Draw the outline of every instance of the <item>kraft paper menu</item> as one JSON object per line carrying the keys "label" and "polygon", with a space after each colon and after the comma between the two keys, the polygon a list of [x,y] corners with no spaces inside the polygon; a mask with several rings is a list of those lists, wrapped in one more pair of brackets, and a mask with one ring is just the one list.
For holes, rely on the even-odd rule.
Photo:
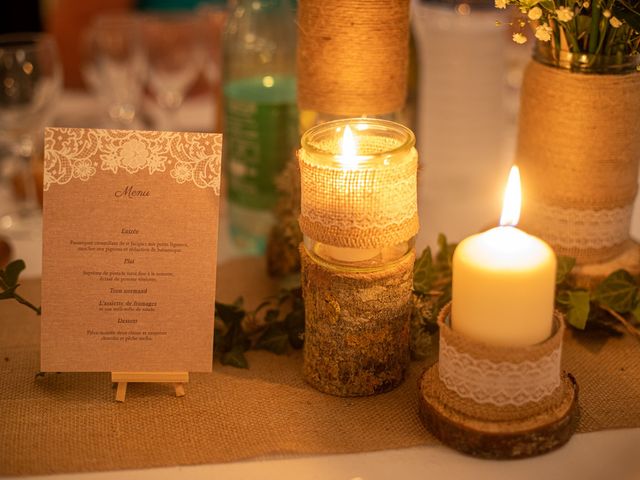
{"label": "kraft paper menu", "polygon": [[45,134],[41,364],[42,371],[211,371],[212,366],[218,215],[220,186],[222,138],[221,134],[47,128]]}

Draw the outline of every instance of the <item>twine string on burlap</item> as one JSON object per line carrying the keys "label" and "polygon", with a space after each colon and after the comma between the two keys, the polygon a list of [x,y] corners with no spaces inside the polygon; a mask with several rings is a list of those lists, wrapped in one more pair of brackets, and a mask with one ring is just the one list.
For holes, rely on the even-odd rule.
{"label": "twine string on burlap", "polygon": [[638,166],[640,158],[640,136],[636,134],[640,119],[640,73],[614,75],[576,73],[531,61],[525,72],[522,90],[517,154],[516,160],[521,169],[523,182],[523,211],[521,219],[522,228],[548,241],[559,254],[575,257],[579,263],[595,263],[611,259],[620,254],[629,235],[633,204],[638,188]]}
{"label": "twine string on burlap", "polygon": [[376,115],[399,111],[404,105],[407,88],[409,33],[409,0],[301,0],[299,4],[298,23],[298,104],[301,109],[307,109],[330,114],[347,116]]}

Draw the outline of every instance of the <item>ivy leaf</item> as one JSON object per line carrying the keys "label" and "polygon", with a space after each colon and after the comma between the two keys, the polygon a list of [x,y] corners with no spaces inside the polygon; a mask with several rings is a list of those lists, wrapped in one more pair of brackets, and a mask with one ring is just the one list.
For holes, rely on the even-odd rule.
{"label": "ivy leaf", "polygon": [[232,366],[238,368],[243,368],[247,369],[249,366],[242,347],[236,346],[229,351],[224,353],[220,357],[220,361],[223,365],[227,365]]}
{"label": "ivy leaf", "polygon": [[437,242],[438,244],[438,252],[436,256],[436,262],[439,267],[443,267],[446,269],[451,269],[453,256],[457,244],[449,244],[445,235],[441,233],[438,236]]}
{"label": "ivy leaf", "polygon": [[1,277],[7,287],[13,287],[17,285],[18,278],[20,274],[25,268],[25,262],[21,258],[10,263],[5,267],[4,271],[0,269],[0,279]]}
{"label": "ivy leaf", "polygon": [[430,247],[426,247],[419,258],[415,261],[413,276],[414,290],[421,293],[425,294],[429,292],[436,277],[436,273],[433,264],[432,255]]}
{"label": "ivy leaf", "polygon": [[255,345],[255,349],[261,349],[269,351],[276,354],[283,354],[287,351],[289,343],[289,335],[286,329],[279,323],[274,323],[265,330],[258,339]]}
{"label": "ivy leaf", "polygon": [[242,302],[241,298],[231,305],[219,302],[215,302],[215,312],[218,317],[223,321],[225,325],[229,328],[230,324],[236,323],[241,321],[245,315],[245,311],[241,308]]}
{"label": "ivy leaf", "polygon": [[604,307],[607,307],[619,313],[625,313],[629,312],[634,308],[638,294],[638,287],[633,276],[628,272],[624,270],[617,270],[611,274],[602,282],[597,287],[594,293],[594,300]]}
{"label": "ivy leaf", "polygon": [[14,285],[8,289],[1,292],[0,293],[0,300],[2,300],[14,298],[14,294],[17,287],[17,285]]}
{"label": "ivy leaf", "polygon": [[562,284],[567,280],[570,273],[574,267],[576,262],[575,258],[566,256],[558,256],[557,261],[556,284]]}
{"label": "ivy leaf", "polygon": [[587,291],[579,290],[565,290],[558,295],[557,302],[565,306],[566,307],[567,319],[570,325],[581,330],[584,330],[590,313],[590,296]]}
{"label": "ivy leaf", "polygon": [[294,309],[285,316],[285,322],[288,333],[289,342],[294,349],[299,349],[303,347],[305,326],[305,315],[303,303],[300,301],[301,305],[296,308],[294,303]]}

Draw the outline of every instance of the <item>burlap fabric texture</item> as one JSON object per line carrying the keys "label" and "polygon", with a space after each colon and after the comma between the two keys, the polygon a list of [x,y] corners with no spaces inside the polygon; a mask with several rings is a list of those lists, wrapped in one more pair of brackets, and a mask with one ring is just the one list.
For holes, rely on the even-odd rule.
{"label": "burlap fabric texture", "polygon": [[[404,154],[394,153],[395,157],[385,165],[365,166],[355,169],[347,169],[332,165],[325,165],[303,148],[298,153],[301,182],[301,212],[299,221],[302,232],[307,236],[317,241],[338,247],[367,248],[388,247],[405,242],[417,234],[419,226],[417,207],[417,151],[409,147]],[[358,151],[360,155],[379,155],[385,152],[392,152],[400,146],[398,139],[361,134],[359,138]],[[337,145],[327,144],[316,147],[327,152],[339,152]]]}
{"label": "burlap fabric texture", "polygon": [[409,36],[409,0],[300,0],[298,7],[298,49],[297,58],[298,102],[299,108],[335,115],[353,116],[385,114],[401,110],[405,102],[407,86]]}
{"label": "burlap fabric texture", "polygon": [[[362,452],[438,444],[420,423],[417,413],[417,381],[425,366],[421,361],[412,363],[402,384],[386,394],[357,398],[344,398],[323,394],[309,386],[302,377],[302,352],[280,356],[258,351],[249,353],[250,369],[244,370],[215,364],[213,374],[192,374],[185,398],[174,398],[171,386],[160,384],[134,384],[129,386],[126,403],[117,404],[108,373],[63,373],[34,378],[39,366],[39,318],[21,305],[2,301],[0,307],[0,475],[30,475],[231,462],[273,456]],[[563,351],[563,369],[573,373],[579,382],[581,410],[579,432],[640,426],[640,344],[629,336],[604,340],[597,336],[567,332]],[[265,267],[260,261],[252,259],[233,262],[218,268],[217,299],[230,303],[242,294],[250,307],[278,289],[264,276]],[[36,281],[26,283],[20,290],[26,297],[38,303],[40,283]]]}
{"label": "burlap fabric texture", "polygon": [[638,187],[638,166],[640,159],[640,136],[637,129],[640,124],[640,72],[614,75],[577,73],[544,65],[532,59],[525,72],[521,96],[518,142],[516,160],[521,169],[523,185],[523,208],[520,227],[545,240],[560,254],[575,257],[579,263],[595,263],[608,260],[620,254],[629,238],[632,208]]}

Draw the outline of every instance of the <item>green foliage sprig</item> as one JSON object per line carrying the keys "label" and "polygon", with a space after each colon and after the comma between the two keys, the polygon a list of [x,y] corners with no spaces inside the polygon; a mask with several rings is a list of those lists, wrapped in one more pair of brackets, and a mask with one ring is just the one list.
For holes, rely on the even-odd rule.
{"label": "green foliage sprig", "polygon": [[302,348],[304,329],[304,305],[302,299],[301,287],[289,290],[282,290],[279,294],[264,301],[253,311],[244,310],[242,297],[230,305],[219,302],[215,303],[215,320],[214,351],[216,356],[223,365],[229,365],[241,368],[248,368],[248,362],[245,355],[246,351],[252,349],[262,349],[278,354],[283,354],[291,348],[298,349]]}
{"label": "green foliage sprig", "polygon": [[575,264],[575,259],[568,257],[558,257],[558,264],[556,294],[556,306],[564,312],[568,323],[579,330],[583,330],[589,325],[595,328],[605,329],[615,334],[617,327],[616,322],[621,325],[633,335],[640,338],[640,290],[640,279],[636,278],[625,270],[621,269],[613,272],[593,288],[589,289],[576,287],[571,274]]}
{"label": "green foliage sprig", "polygon": [[4,269],[0,269],[0,300],[4,300],[13,299],[18,302],[35,311],[37,315],[41,315],[41,308],[37,307],[17,293],[17,290],[20,285],[18,282],[19,276],[26,267],[25,262],[21,258],[8,264]]}

